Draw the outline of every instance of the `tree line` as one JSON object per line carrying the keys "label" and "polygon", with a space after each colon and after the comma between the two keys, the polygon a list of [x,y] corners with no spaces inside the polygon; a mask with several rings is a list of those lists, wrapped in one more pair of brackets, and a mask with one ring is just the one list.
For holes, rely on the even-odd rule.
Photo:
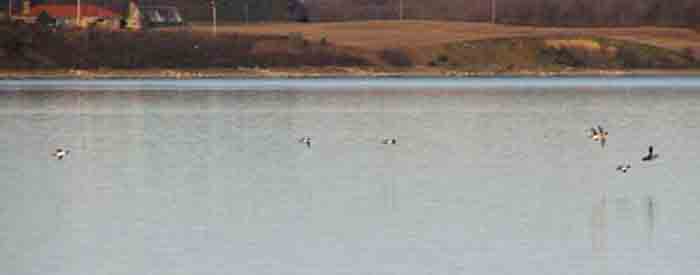
{"label": "tree line", "polygon": [[[700,0],[432,0],[428,1],[424,0],[215,0],[219,19],[225,21],[283,21],[287,20],[306,21],[326,21],[399,19],[403,5],[403,19],[474,21],[489,21],[491,17],[491,9],[492,1],[497,1],[496,18],[499,23],[553,26],[633,26],[646,25],[669,26],[700,26]],[[142,5],[170,5],[178,7],[184,18],[189,21],[212,19],[209,0],[137,0]],[[81,2],[106,6],[120,10],[126,10],[129,0],[83,0]],[[32,0],[33,4],[50,3],[59,3],[74,4],[76,0]],[[20,0],[14,0],[15,6],[19,7]]]}
{"label": "tree line", "polygon": [[[632,26],[647,25],[670,26],[687,26],[700,24],[700,0],[496,0],[496,18],[499,23],[558,26]],[[490,21],[492,0],[325,0],[304,0],[303,4],[311,21],[363,20],[372,19],[399,19],[401,3],[403,2],[403,19],[449,20],[468,21]],[[298,4],[301,0],[289,0]]]}

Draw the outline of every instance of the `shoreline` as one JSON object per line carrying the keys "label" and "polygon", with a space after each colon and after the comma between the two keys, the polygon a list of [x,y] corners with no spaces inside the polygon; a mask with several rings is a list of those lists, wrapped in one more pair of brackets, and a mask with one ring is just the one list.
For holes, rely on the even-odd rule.
{"label": "shoreline", "polygon": [[636,76],[677,76],[700,77],[700,69],[662,70],[658,69],[636,70],[605,70],[571,69],[556,71],[519,70],[505,71],[470,71],[464,70],[427,67],[400,68],[358,67],[302,67],[300,68],[238,68],[226,69],[216,68],[195,70],[191,69],[94,69],[90,70],[56,69],[25,70],[17,69],[0,69],[0,80],[66,79],[174,79],[214,79],[237,78],[288,78],[292,79],[315,78],[382,78],[421,77],[443,77],[458,78],[481,77],[609,77]]}

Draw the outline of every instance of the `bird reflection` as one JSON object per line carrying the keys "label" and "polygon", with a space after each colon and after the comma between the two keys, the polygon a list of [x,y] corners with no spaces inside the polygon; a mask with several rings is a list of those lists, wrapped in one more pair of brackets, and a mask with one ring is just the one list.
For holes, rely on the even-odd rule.
{"label": "bird reflection", "polygon": [[656,209],[655,203],[656,205],[654,198],[651,196],[647,196],[646,199],[646,207],[648,234],[648,241],[650,245],[653,239],[653,237],[655,230],[655,207]]}
{"label": "bird reflection", "polygon": [[607,250],[607,229],[608,225],[607,216],[607,199],[604,195],[601,200],[593,205],[592,214],[592,247],[595,252],[603,252]]}

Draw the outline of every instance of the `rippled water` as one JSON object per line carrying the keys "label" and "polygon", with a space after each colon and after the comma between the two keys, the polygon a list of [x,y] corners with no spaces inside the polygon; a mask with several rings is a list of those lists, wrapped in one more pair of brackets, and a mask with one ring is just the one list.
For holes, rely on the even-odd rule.
{"label": "rippled water", "polygon": [[[700,231],[698,153],[700,138],[700,80],[693,78],[549,79],[377,79],[141,81],[0,81],[0,207],[0,274],[523,274],[694,274],[700,267],[697,255]],[[587,128],[600,124],[611,132],[605,149],[587,138]],[[662,157],[650,164],[639,161],[653,144]],[[73,150],[66,160],[57,161],[49,155],[59,146]],[[616,165],[628,162],[633,166],[626,175],[615,171]],[[296,141],[304,135],[314,138],[310,149]],[[381,145],[384,137],[398,137],[398,145]]]}

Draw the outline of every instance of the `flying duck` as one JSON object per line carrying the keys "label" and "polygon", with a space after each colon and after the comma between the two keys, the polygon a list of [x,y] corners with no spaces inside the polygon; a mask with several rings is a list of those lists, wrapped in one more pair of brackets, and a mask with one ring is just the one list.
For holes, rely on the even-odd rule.
{"label": "flying duck", "polygon": [[658,158],[659,156],[659,154],[654,154],[653,150],[653,146],[649,146],[648,150],[648,154],[642,158],[642,161],[649,162],[647,161],[652,161]]}
{"label": "flying duck", "polygon": [[311,146],[311,138],[307,136],[300,138],[299,141],[301,143],[302,143],[306,144],[309,149]]}
{"label": "flying duck", "polygon": [[70,153],[70,150],[65,150],[61,148],[57,148],[55,153],[51,154],[59,160],[61,160],[65,157]]}
{"label": "flying duck", "polygon": [[382,144],[393,145],[397,144],[397,139],[395,138],[386,138],[382,140]]}
{"label": "flying duck", "polygon": [[627,172],[631,167],[631,165],[629,164],[625,164],[623,165],[618,165],[616,169],[618,171],[619,171],[623,173],[627,173]]}
{"label": "flying duck", "polygon": [[601,145],[601,147],[604,147],[608,136],[608,132],[604,130],[601,126],[597,126],[597,130],[596,128],[591,128],[590,130],[591,132],[589,136],[593,141],[599,141]]}

